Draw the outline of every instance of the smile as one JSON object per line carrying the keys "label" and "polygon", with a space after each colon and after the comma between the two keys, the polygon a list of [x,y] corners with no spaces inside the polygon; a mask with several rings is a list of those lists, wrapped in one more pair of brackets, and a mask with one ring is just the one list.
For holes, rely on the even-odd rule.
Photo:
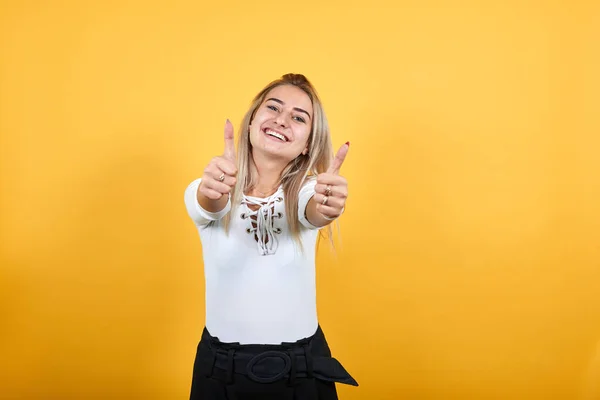
{"label": "smile", "polygon": [[265,128],[267,129],[264,129],[264,133],[268,136],[278,139],[279,141],[286,142],[288,141],[287,137],[280,133],[273,130],[269,128]]}

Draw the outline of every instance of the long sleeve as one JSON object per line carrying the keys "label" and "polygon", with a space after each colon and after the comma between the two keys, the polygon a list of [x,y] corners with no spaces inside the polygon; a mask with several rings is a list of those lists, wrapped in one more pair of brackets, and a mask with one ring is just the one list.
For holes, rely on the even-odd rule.
{"label": "long sleeve", "polygon": [[210,212],[202,208],[198,202],[197,197],[197,191],[201,181],[200,177],[189,184],[185,191],[184,198],[185,203],[188,214],[197,226],[204,226],[213,221],[219,220],[225,216],[231,209],[231,200],[230,197],[224,209],[218,212]]}
{"label": "long sleeve", "polygon": [[306,209],[309,201],[315,194],[315,186],[317,181],[315,177],[307,179],[309,180],[304,184],[299,193],[298,202],[298,218],[301,224],[305,227],[309,229],[319,229],[319,228],[311,224],[308,220],[306,216]]}

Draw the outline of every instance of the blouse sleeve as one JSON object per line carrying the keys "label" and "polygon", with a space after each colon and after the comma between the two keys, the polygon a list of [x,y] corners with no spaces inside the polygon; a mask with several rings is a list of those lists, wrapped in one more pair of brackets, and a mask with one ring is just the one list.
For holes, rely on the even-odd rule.
{"label": "blouse sleeve", "polygon": [[231,199],[229,198],[225,207],[223,210],[216,212],[210,212],[202,208],[197,199],[197,191],[201,181],[200,177],[189,184],[185,191],[184,198],[185,203],[188,215],[194,222],[198,226],[206,226],[212,221],[220,220],[222,218],[231,210]]}
{"label": "blouse sleeve", "polygon": [[312,177],[304,184],[299,193],[298,204],[298,218],[301,224],[305,227],[309,229],[318,229],[320,228],[311,224],[308,220],[306,216],[306,209],[309,201],[315,194],[315,186],[317,181],[315,177]]}

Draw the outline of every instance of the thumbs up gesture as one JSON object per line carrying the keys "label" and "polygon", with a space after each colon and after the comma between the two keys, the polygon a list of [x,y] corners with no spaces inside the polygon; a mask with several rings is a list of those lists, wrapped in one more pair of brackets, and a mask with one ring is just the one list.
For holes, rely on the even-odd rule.
{"label": "thumbs up gesture", "polygon": [[[234,142],[234,131],[233,126],[228,119],[224,129],[224,150],[223,154],[212,159],[204,171],[201,182],[198,189],[198,199],[200,204],[211,211],[211,209],[222,209],[224,205],[209,204],[222,199],[224,195],[229,194],[235,185],[237,172],[235,147]],[[201,199],[202,195],[206,199]]]}
{"label": "thumbs up gesture", "polygon": [[327,172],[317,175],[317,182],[315,186],[315,192],[314,199],[317,204],[316,209],[325,219],[330,221],[335,219],[341,215],[344,209],[348,193],[348,189],[347,180],[339,174],[341,168],[349,149],[349,141],[338,150],[338,151],[332,163]]}

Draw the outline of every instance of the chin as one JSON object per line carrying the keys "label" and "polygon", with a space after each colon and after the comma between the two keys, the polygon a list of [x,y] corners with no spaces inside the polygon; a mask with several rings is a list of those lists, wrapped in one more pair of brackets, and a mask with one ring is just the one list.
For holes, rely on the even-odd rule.
{"label": "chin", "polygon": [[265,148],[266,147],[260,148],[254,147],[253,150],[254,152],[258,151],[263,155],[269,158],[274,159],[285,161],[286,163],[291,161],[296,157],[292,154],[289,154],[289,152],[285,152],[279,151],[275,149]]}

